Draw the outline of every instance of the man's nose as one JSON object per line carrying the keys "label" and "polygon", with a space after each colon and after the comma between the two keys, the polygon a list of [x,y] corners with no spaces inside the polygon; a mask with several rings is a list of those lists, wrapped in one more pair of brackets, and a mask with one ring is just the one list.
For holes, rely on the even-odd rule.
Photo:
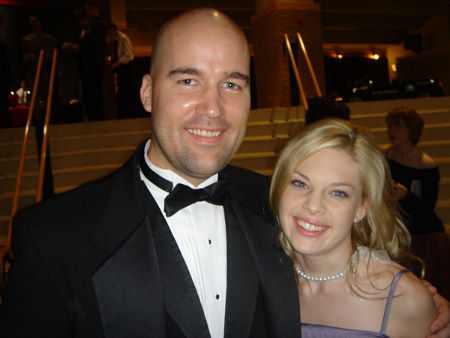
{"label": "man's nose", "polygon": [[201,100],[197,108],[197,113],[202,115],[206,115],[212,118],[220,116],[223,114],[223,109],[221,96],[219,91],[215,88],[209,88],[202,93]]}

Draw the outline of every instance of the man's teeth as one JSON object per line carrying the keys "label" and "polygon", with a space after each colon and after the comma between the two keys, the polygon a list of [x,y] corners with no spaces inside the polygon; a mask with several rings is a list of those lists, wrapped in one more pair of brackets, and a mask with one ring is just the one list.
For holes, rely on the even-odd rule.
{"label": "man's teeth", "polygon": [[219,131],[209,131],[201,129],[187,129],[188,132],[194,135],[205,137],[216,137],[220,135],[222,133]]}
{"label": "man's teeth", "polygon": [[298,220],[297,219],[297,224],[301,227],[308,231],[322,231],[326,228],[321,226],[311,224],[309,223]]}

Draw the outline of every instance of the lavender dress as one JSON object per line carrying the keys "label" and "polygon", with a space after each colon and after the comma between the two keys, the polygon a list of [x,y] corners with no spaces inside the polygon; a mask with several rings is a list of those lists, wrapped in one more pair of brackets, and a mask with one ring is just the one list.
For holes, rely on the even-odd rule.
{"label": "lavender dress", "polygon": [[393,298],[399,280],[402,274],[409,271],[405,269],[399,272],[394,278],[388,297],[383,318],[380,332],[373,332],[369,331],[355,330],[329,326],[313,324],[302,324],[301,333],[301,338],[350,338],[369,337],[373,337],[390,338],[385,333],[387,326]]}

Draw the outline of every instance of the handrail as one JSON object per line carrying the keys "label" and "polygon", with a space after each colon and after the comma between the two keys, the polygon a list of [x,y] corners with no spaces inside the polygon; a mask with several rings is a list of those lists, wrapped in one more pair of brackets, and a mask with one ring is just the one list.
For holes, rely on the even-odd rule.
{"label": "handrail", "polygon": [[[24,142],[23,140],[21,155],[19,161],[19,165],[12,205],[8,227],[7,240],[5,245],[0,252],[0,269],[1,277],[3,277],[4,270],[3,261],[4,263],[4,258],[9,252],[11,246],[12,230],[12,222],[13,218],[17,211],[18,207],[18,203],[23,174],[24,167],[29,135],[30,128],[33,116],[40,76],[41,71],[43,62],[44,50],[40,50],[37,68],[35,76],[33,90],[30,104],[29,111],[24,133]],[[2,278],[0,278],[0,287],[3,283]]]}
{"label": "handrail", "polygon": [[286,45],[293,69],[299,89],[300,93],[300,97],[302,102],[304,106],[305,111],[309,109],[306,97],[300,77],[295,59],[292,50],[289,39],[287,34],[285,32],[284,36]]}
{"label": "handrail", "polygon": [[47,149],[48,139],[48,128],[50,120],[50,116],[52,101],[54,82],[55,73],[57,57],[57,49],[53,49],[53,55],[51,71],[49,84],[47,100],[45,119],[43,130],[43,137],[40,158],[40,168],[39,172],[38,185],[36,193],[36,198],[35,202],[37,203],[42,200],[42,195],[44,180],[45,169]]}
{"label": "handrail", "polygon": [[302,38],[299,32],[297,32],[297,36],[300,46],[305,58],[308,67],[314,84],[316,91],[318,97],[322,97],[321,91],[318,83],[317,78],[311,63],[306,49]]}

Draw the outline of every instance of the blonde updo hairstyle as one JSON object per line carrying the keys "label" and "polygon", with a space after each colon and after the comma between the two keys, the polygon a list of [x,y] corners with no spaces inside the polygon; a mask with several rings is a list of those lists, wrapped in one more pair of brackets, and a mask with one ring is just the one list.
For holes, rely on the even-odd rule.
{"label": "blonde updo hairstyle", "polygon": [[[382,153],[375,142],[368,137],[362,134],[360,130],[346,121],[334,119],[326,119],[310,125],[303,129],[289,141],[282,151],[274,169],[270,191],[269,203],[279,226],[279,205],[281,197],[290,181],[293,173],[300,163],[312,155],[325,148],[341,149],[346,151],[356,163],[360,176],[363,189],[363,197],[369,202],[366,216],[358,222],[353,224],[351,233],[352,249],[352,256],[358,246],[364,246],[374,250],[385,250],[393,261],[403,264],[409,255],[404,251],[408,248],[410,241],[410,234],[397,215],[397,204],[394,197],[389,168]],[[286,253],[294,260],[294,252],[280,226],[279,228],[279,239]],[[354,271],[351,260],[350,261],[349,271]]]}

